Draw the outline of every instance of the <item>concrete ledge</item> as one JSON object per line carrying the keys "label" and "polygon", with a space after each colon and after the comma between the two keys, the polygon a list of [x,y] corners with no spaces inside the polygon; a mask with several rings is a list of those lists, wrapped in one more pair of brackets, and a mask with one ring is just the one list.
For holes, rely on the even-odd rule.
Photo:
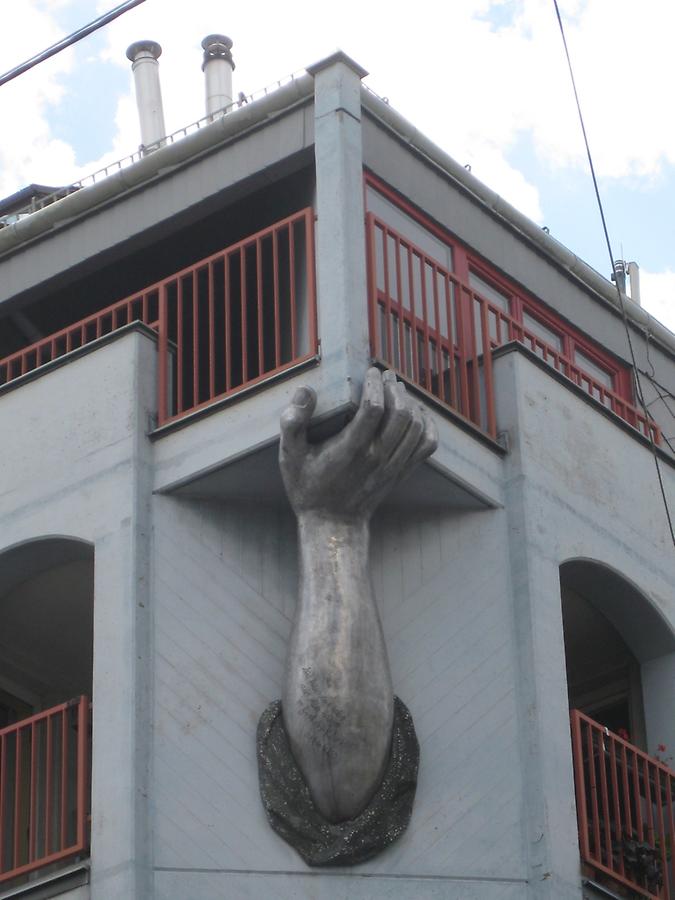
{"label": "concrete ledge", "polygon": [[[90,877],[89,866],[89,861],[85,860],[68,866],[30,882],[6,890],[0,893],[0,900],[9,900],[9,898],[30,898],[30,900],[46,900],[89,884]],[[88,891],[77,894],[78,898],[88,896]]]}
{"label": "concrete ledge", "polygon": [[42,364],[31,371],[14,379],[0,386],[0,398],[6,394],[22,386],[46,375],[70,362],[109,344],[131,332],[138,331],[156,341],[158,336],[156,332],[140,321],[134,321],[65,354],[51,361]]}
{"label": "concrete ledge", "polygon": [[549,365],[528,347],[518,341],[510,341],[493,351],[493,361],[512,352],[520,353],[549,375],[620,428],[636,440],[651,450],[652,446],[659,458],[675,468],[675,458],[660,447],[652,444],[650,440],[625,420],[609,409],[566,376]]}

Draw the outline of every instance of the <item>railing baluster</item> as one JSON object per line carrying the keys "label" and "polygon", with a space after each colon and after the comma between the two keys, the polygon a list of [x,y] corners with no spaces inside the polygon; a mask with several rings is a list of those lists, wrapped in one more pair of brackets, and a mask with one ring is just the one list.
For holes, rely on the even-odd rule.
{"label": "railing baluster", "polygon": [[244,244],[240,251],[240,303],[241,325],[241,349],[242,371],[242,384],[248,380],[248,346],[247,323],[247,295],[246,272],[246,247]]}
{"label": "railing baluster", "polygon": [[619,871],[622,875],[624,871],[623,855],[621,851],[622,829],[622,818],[619,797],[619,789],[617,771],[616,742],[615,738],[610,735],[610,768],[612,791],[612,797],[614,813],[615,833],[616,841],[618,848]]}
{"label": "railing baluster", "polygon": [[20,788],[21,784],[21,730],[20,728],[15,731],[15,769],[14,792],[13,851],[13,867],[17,869],[21,862],[19,856],[20,850],[20,842],[21,798],[21,792]]}
{"label": "railing baluster", "polygon": [[53,763],[52,756],[53,752],[52,731],[52,717],[48,716],[46,720],[45,778],[45,855],[49,856],[51,845],[52,817],[52,769]]}
{"label": "railing baluster", "polygon": [[450,279],[447,273],[444,273],[445,298],[447,331],[448,353],[448,363],[450,398],[450,403],[454,408],[458,409],[457,390],[455,379],[455,341],[453,323],[453,311],[452,296],[454,296],[454,284]]}
{"label": "railing baluster", "polygon": [[68,791],[67,774],[68,748],[67,711],[64,707],[61,714],[61,751],[60,766],[61,770],[60,775],[60,834],[59,849],[62,850],[67,846],[67,821]]}
{"label": "railing baluster", "polygon": [[36,856],[37,842],[37,799],[36,795],[37,785],[36,725],[34,721],[30,727],[30,769],[28,823],[28,856],[27,861],[30,862],[34,860]]}
{"label": "railing baluster", "polygon": [[6,754],[6,737],[3,733],[0,737],[0,875],[4,870],[4,848],[6,832],[6,822],[5,811],[6,799],[7,777]]}
{"label": "railing baluster", "polygon": [[272,235],[273,277],[274,326],[274,368],[278,368],[281,363],[281,330],[279,300],[279,266],[278,233],[275,228]]}
{"label": "railing baluster", "polygon": [[296,276],[295,243],[294,225],[291,222],[288,226],[289,238],[289,266],[290,288],[289,296],[290,302],[290,311],[291,355],[294,360],[297,354],[297,327],[296,294],[295,286]]}
{"label": "railing baluster", "polygon": [[389,278],[388,241],[388,231],[386,228],[382,230],[382,251],[384,286],[385,318],[386,361],[393,367],[395,363],[393,356],[392,313],[392,304],[390,291]]}
{"label": "railing baluster", "polygon": [[411,247],[409,245],[407,249],[408,263],[409,289],[409,294],[411,313],[411,336],[413,371],[413,379],[416,383],[420,383],[419,361],[417,331],[416,294],[415,290],[414,265],[414,255]]}
{"label": "railing baluster", "polygon": [[168,344],[168,307],[167,284],[163,283],[160,287],[158,301],[158,422],[161,426],[168,418],[170,414],[168,406],[169,365]]}
{"label": "railing baluster", "polygon": [[231,372],[232,351],[231,336],[231,304],[232,300],[230,286],[230,254],[225,253],[223,258],[224,260],[224,346],[225,378],[225,388],[226,392],[230,391],[232,383]]}
{"label": "railing baluster", "polygon": [[77,779],[76,790],[77,812],[77,846],[84,849],[86,843],[86,803],[88,780],[88,701],[86,697],[82,696],[79,701],[78,714],[77,757]]}
{"label": "railing baluster", "polygon": [[183,347],[183,281],[182,277],[178,277],[176,281],[177,298],[176,305],[177,324],[176,339],[177,348],[176,353],[176,413],[179,414],[183,411],[183,363],[184,356]]}
{"label": "railing baluster", "polygon": [[405,333],[405,324],[406,318],[405,305],[403,299],[403,290],[401,268],[401,242],[398,236],[394,235],[395,251],[395,263],[396,285],[399,320],[399,368],[401,372],[409,376],[406,354]]}
{"label": "railing baluster", "polygon": [[258,352],[258,375],[262,375],[265,369],[264,362],[264,346],[263,323],[263,283],[262,260],[262,241],[258,237],[255,244],[256,262],[256,284],[257,306],[257,330]]}
{"label": "railing baluster", "polygon": [[215,380],[215,334],[214,283],[213,262],[209,262],[208,267],[208,346],[209,372],[209,386],[208,399],[212,399],[216,395]]}
{"label": "railing baluster", "polygon": [[318,330],[316,308],[316,284],[314,230],[314,215],[311,208],[306,210],[304,216],[306,240],[306,274],[308,317],[308,330],[309,352],[315,355],[318,351]]}
{"label": "railing baluster", "polygon": [[199,311],[199,290],[197,269],[196,268],[191,272],[192,294],[192,391],[192,407],[197,406],[200,401],[200,394],[199,390],[200,374],[199,331],[200,320]]}

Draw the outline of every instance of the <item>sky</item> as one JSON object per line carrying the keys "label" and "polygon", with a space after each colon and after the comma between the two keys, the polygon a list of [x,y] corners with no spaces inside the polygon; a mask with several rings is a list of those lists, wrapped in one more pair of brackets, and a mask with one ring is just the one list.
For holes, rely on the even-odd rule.
{"label": "sky", "polygon": [[[234,40],[234,92],[253,93],[341,48],[369,71],[366,83],[461,164],[605,276],[611,271],[578,120],[553,0],[420,0],[405,4],[395,0],[322,4],[305,1],[226,4],[219,0],[147,0],[95,34],[0,88],[0,199],[31,183],[65,185],[137,150],[140,139],[130,64],[124,52],[133,41],[150,38],[161,43],[160,73],[167,131],[176,130],[204,116],[200,41],[207,33],[225,33]],[[672,99],[675,88],[675,55],[672,51],[675,3],[666,0],[559,0],[615,257],[640,264],[642,305],[675,332],[675,119]],[[0,29],[0,74],[116,6],[119,0],[20,0]]]}

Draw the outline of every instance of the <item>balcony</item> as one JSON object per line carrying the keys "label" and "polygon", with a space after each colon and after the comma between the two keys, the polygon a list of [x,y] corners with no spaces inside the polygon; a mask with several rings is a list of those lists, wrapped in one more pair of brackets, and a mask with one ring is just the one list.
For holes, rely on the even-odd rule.
{"label": "balcony", "polygon": [[88,852],[90,796],[89,779],[91,745],[89,730],[89,700],[83,696],[12,724],[0,730],[0,886],[14,880],[25,879],[31,874],[58,864],[62,864]]}
{"label": "balcony", "polygon": [[658,445],[662,440],[659,426],[632,403],[632,377],[630,369],[539,301],[508,281],[466,247],[446,233],[372,175],[366,175],[369,328],[371,356],[429,394],[483,434],[495,440],[497,432],[492,367],[493,351],[510,342],[518,342],[593,400]]}
{"label": "balcony", "polygon": [[308,207],[168,277],[0,360],[0,386],[9,384],[49,363],[53,363],[133,322],[141,322],[157,333],[159,366],[158,389],[158,426],[165,425],[264,382],[315,358],[317,351],[314,245],[314,213]]}
{"label": "balcony", "polygon": [[675,896],[675,864],[673,858],[673,838],[675,834],[675,772],[658,759],[653,758],[577,710],[571,712],[572,741],[581,859],[599,876],[650,900],[673,900]]}

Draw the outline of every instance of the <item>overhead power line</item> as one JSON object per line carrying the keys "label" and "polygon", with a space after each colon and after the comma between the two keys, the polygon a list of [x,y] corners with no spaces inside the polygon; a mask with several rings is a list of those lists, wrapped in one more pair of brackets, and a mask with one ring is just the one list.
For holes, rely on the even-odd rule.
{"label": "overhead power line", "polygon": [[144,0],[127,0],[115,8],[74,32],[56,43],[0,76],[0,87],[42,62],[86,37],[90,34],[114,20],[128,11],[146,1]]}
{"label": "overhead power line", "polygon": [[[628,319],[623,296],[617,279],[615,284],[633,368],[637,398],[647,421],[647,432],[657,474],[658,482],[672,541],[675,547],[675,532],[666,494],[657,450],[649,423],[649,411],[644,399],[640,377],[633,346]],[[563,24],[557,0],[553,1],[565,52],[576,105],[598,206],[600,214],[604,235],[610,259],[610,268],[614,272],[614,257],[594,166],[575,80],[574,73]]]}

